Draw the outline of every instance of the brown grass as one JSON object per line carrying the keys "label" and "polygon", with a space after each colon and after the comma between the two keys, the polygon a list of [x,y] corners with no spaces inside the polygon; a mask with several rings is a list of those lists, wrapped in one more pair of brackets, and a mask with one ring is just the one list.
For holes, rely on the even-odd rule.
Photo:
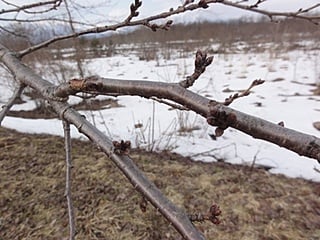
{"label": "brown grass", "polygon": [[[172,153],[148,153],[140,151],[132,151],[131,156],[157,186],[175,203],[190,213],[205,212],[214,201],[222,209],[222,223],[216,226],[209,223],[195,224],[204,233],[207,239],[296,239],[304,239],[315,240],[320,238],[320,184],[300,179],[290,179],[280,175],[273,175],[263,170],[251,170],[247,167],[222,163],[199,163]],[[63,139],[55,136],[23,134],[0,127],[0,239],[68,239],[68,221],[64,191],[65,168]],[[148,203],[146,213],[140,210],[141,197],[119,172],[113,164],[90,143],[73,139],[73,149],[74,169],[73,196],[76,212],[77,239],[181,239],[170,224]]]}

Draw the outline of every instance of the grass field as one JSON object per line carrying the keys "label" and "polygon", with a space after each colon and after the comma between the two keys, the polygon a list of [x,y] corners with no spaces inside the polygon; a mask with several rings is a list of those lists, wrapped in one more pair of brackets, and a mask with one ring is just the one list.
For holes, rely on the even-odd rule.
{"label": "grass field", "polygon": [[[264,170],[224,163],[200,163],[168,152],[154,153],[132,150],[131,155],[135,162],[158,187],[176,204],[190,213],[206,212],[212,203],[218,204],[222,211],[221,224],[217,226],[210,223],[195,223],[199,230],[204,233],[207,239],[301,239],[315,240],[320,238],[320,184],[300,179],[292,179],[279,175],[273,175]],[[68,221],[66,200],[64,195],[65,187],[65,167],[63,138],[47,135],[35,135],[20,133],[0,127],[0,239],[68,239]],[[111,162],[89,142],[73,140],[73,198],[76,211],[77,239],[181,239],[169,223],[148,203],[145,213],[140,206],[143,199],[126,180]]]}

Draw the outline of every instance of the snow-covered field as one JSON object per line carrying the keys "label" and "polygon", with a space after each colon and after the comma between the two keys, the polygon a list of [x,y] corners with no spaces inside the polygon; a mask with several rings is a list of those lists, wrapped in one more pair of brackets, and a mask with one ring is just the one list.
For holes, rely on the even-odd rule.
{"label": "snow-covered field", "polygon": [[[270,166],[272,173],[281,173],[291,177],[301,177],[320,182],[320,173],[314,169],[320,169],[320,165],[314,160],[301,156],[272,144],[259,140],[254,139],[234,129],[227,129],[224,135],[216,140],[212,140],[209,135],[214,132],[214,128],[207,125],[205,119],[190,112],[184,112],[173,110],[168,106],[149,100],[138,97],[126,96],[118,98],[120,104],[125,107],[111,108],[93,112],[83,111],[82,113],[102,131],[112,138],[130,140],[134,146],[157,150],[167,149],[203,161],[215,161],[222,158],[231,163],[239,163],[251,165],[252,163]],[[320,96],[313,96],[311,90],[315,88],[309,85],[320,81],[320,50],[296,50],[275,54],[274,52],[252,53],[215,54],[213,62],[191,89],[196,92],[209,98],[222,101],[236,90],[246,89],[254,79],[266,79],[264,84],[253,89],[253,93],[247,97],[236,100],[231,107],[244,112],[276,123],[283,121],[286,127],[320,137],[320,132],[313,127],[312,123],[320,120]],[[141,61],[138,56],[129,54],[116,55],[109,58],[100,58],[87,60],[85,66],[88,72],[105,77],[125,79],[155,80],[165,82],[177,82],[182,80],[193,71],[193,53],[187,58],[180,58],[172,51],[170,60],[166,60],[160,57],[151,61]],[[2,126],[25,132],[36,133],[47,133],[59,135],[63,135],[62,124],[59,120],[47,120],[41,119],[35,120],[6,117]],[[0,105],[4,104],[11,95],[4,78],[0,84]],[[12,110],[31,109],[36,106],[30,101],[24,104],[14,106]],[[74,137],[81,137],[75,128],[72,132]],[[69,101],[74,102],[79,101],[73,97]]]}

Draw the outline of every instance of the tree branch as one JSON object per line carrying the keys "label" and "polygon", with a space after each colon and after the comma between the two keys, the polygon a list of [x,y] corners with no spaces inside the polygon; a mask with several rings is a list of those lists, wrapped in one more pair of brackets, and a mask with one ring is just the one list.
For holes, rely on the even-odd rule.
{"label": "tree branch", "polygon": [[53,96],[54,85],[43,79],[32,71],[32,70],[20,62],[18,58],[12,54],[5,47],[0,44],[0,60],[2,60],[5,65],[15,73],[18,80],[33,88],[41,94],[51,105],[61,118],[76,126],[80,132],[87,136],[92,141],[111,159],[130,181],[132,185],[148,199],[161,214],[170,221],[179,233],[186,239],[193,240],[203,240],[204,238],[202,234],[198,231],[190,221],[188,216],[184,211],[177,207],[163,195],[159,189],[152,183],[145,176],[128,156],[115,154],[112,141],[67,104],[62,101],[59,101],[60,97]]}
{"label": "tree branch", "polygon": [[126,23],[127,21],[127,23],[131,21],[133,17],[137,17],[139,14],[139,12],[137,10],[141,7],[142,3],[142,1],[136,0],[135,1],[135,2],[130,5],[130,14],[125,21]]}
{"label": "tree branch", "polygon": [[160,19],[164,19],[174,15],[180,14],[189,11],[193,11],[197,9],[206,8],[211,4],[218,3],[232,7],[254,12],[268,16],[271,20],[274,17],[287,17],[298,18],[310,21],[314,23],[320,20],[320,16],[310,16],[305,14],[319,7],[320,4],[316,4],[313,6],[305,9],[301,9],[296,12],[276,12],[263,10],[249,5],[245,5],[225,0],[202,0],[197,3],[190,4],[193,1],[185,1],[188,3],[180,6],[175,9],[171,9],[168,11],[148,17],[144,18],[140,20],[132,21],[132,17],[128,17],[123,21],[117,24],[112,25],[108,26],[106,25],[87,29],[73,33],[60,36],[56,37],[33,46],[19,52],[18,56],[22,57],[30,53],[38,50],[44,47],[46,47],[55,42],[80,36],[95,33],[100,33],[110,31],[114,31],[121,28],[131,26],[146,26],[154,30],[158,28],[168,29],[168,28],[172,23],[171,19],[164,25],[150,24],[150,22]]}
{"label": "tree branch", "polygon": [[100,149],[111,159],[129,180],[136,190],[142,193],[145,198],[149,200],[156,209],[161,212],[164,217],[168,219],[182,236],[187,239],[204,239],[204,238],[191,223],[185,212],[178,208],[162,194],[160,190],[151,182],[147,178],[134,163],[131,158],[126,155],[119,155],[114,152],[113,144],[109,138],[108,138],[95,127],[81,116],[80,114],[62,102],[54,101],[49,101],[57,113],[64,119],[74,124],[80,132],[84,134],[90,139],[97,144]]}
{"label": "tree branch", "polygon": [[22,11],[26,13],[32,13],[30,14],[40,13],[44,11],[38,12],[29,12],[26,10],[30,9],[48,5],[52,5],[50,8],[46,9],[46,12],[50,11],[54,9],[58,9],[56,8],[59,7],[62,1],[63,0],[51,0],[53,1],[38,2],[30,4],[28,4],[20,6],[8,3],[8,2],[4,1],[2,1],[10,5],[14,6],[14,8],[8,9],[2,9],[0,10],[0,14],[10,13],[15,12],[20,12]]}
{"label": "tree branch", "polygon": [[171,102],[155,97],[150,97],[150,99],[151,99],[158,102],[169,106],[173,109],[175,109],[183,111],[187,111],[191,110],[185,107]]}
{"label": "tree branch", "polygon": [[2,109],[0,113],[0,127],[2,121],[6,115],[10,110],[10,109],[14,104],[15,100],[21,95],[25,87],[25,85],[24,84],[20,84],[15,90],[11,98],[9,99],[7,104],[3,106],[2,105]]}
{"label": "tree branch", "polygon": [[238,111],[228,107],[219,102],[210,100],[186,89],[175,83],[165,83],[154,81],[126,80],[121,80],[106,78],[102,78],[95,76],[83,79],[75,79],[71,80],[67,83],[59,85],[54,91],[53,95],[59,97],[63,97],[80,92],[85,92],[97,94],[107,94],[112,93],[120,95],[136,95],[147,98],[154,97],[168,99],[177,103],[205,117],[210,125],[219,127],[223,129],[230,127],[237,129],[255,138],[262,139],[288,149],[297,153],[320,161],[320,139],[314,136],[302,133],[267,121]]}
{"label": "tree branch", "polygon": [[223,129],[230,127],[237,129],[255,138],[261,139],[275,144],[281,147],[284,147],[301,155],[316,159],[320,162],[320,139],[314,136],[302,133],[267,121],[238,111],[228,107],[223,104],[206,98],[190,91],[176,84],[147,81],[125,80],[119,80],[106,78],[92,77],[79,80],[75,79],[59,86],[55,87],[50,83],[42,79],[31,70],[25,66],[12,54],[3,46],[0,45],[0,57],[4,64],[16,74],[17,78],[23,83],[37,90],[47,99],[55,99],[64,98],[70,95],[79,92],[86,92],[104,94],[113,93],[121,95],[136,95],[148,98],[155,97],[168,99],[178,103],[187,108],[205,117],[210,125],[219,127]]}
{"label": "tree branch", "polygon": [[[78,44],[77,46],[75,39],[72,39],[74,43],[74,46],[76,50],[75,57],[76,58],[77,68],[81,77],[85,76],[83,71],[81,59],[80,60],[79,54],[82,50]],[[68,21],[70,28],[73,34],[74,33],[76,32],[73,21],[71,13],[67,0],[63,0],[65,4],[65,6],[67,13],[68,17]]]}
{"label": "tree branch", "polygon": [[259,79],[256,80],[255,79],[247,89],[240,92],[241,93],[236,93],[232,95],[225,99],[224,104],[224,105],[228,106],[229,105],[235,100],[239,98],[247,96],[251,93],[250,90],[254,87],[262,84],[266,81]]}
{"label": "tree branch", "polygon": [[69,224],[69,240],[74,240],[76,231],[75,230],[75,223],[74,210],[72,198],[72,190],[71,192],[72,180],[71,172],[73,165],[72,167],[71,147],[70,126],[70,125],[67,121],[63,120],[64,137],[65,141],[65,145],[66,163],[66,185],[65,194],[67,201],[68,208]]}
{"label": "tree branch", "polygon": [[172,21],[168,21],[165,26],[160,26],[156,24],[150,24],[150,22],[155,20],[162,19],[185,12],[186,11],[190,11],[201,8],[203,7],[198,4],[192,4],[186,7],[181,7],[181,6],[174,10],[166,12],[145,18],[140,20],[132,21],[132,18],[127,18],[120,23],[108,26],[103,26],[91,28],[77,32],[56,37],[38,44],[26,49],[21,51],[18,54],[20,58],[30,53],[40,49],[46,47],[55,42],[63,40],[93,33],[100,33],[110,31],[114,31],[120,28],[131,26],[146,26],[154,30],[158,28],[167,28],[167,24],[171,25]]}
{"label": "tree branch", "polygon": [[[147,98],[168,99],[178,104],[183,108],[192,110],[205,118],[210,125],[217,127],[221,134],[225,128],[232,127],[254,137],[268,141],[291,150],[299,154],[316,159],[320,162],[320,138],[295,131],[259,118],[248,115],[225,106],[241,95],[231,97],[229,101],[222,103],[208,99],[190,91],[186,88],[190,87],[212,61],[203,53],[197,53],[194,73],[185,81],[174,84],[145,81],[121,80],[96,77],[83,78],[71,80],[67,83],[56,86],[43,79],[28,67],[21,63],[20,58],[28,54],[58,41],[92,33],[99,33],[130,26],[144,25],[154,31],[158,29],[167,30],[173,22],[169,19],[165,24],[159,25],[152,21],[162,19],[188,11],[192,11],[201,8],[208,8],[210,4],[217,3],[262,14],[268,16],[271,20],[275,17],[289,17],[298,18],[318,23],[320,17],[307,15],[311,11],[318,8],[320,4],[316,4],[306,9],[300,9],[295,12],[275,12],[259,9],[260,4],[266,0],[258,0],[252,5],[243,5],[243,1],[233,2],[225,0],[200,0],[196,3],[192,0],[187,0],[178,8],[139,20],[132,21],[134,17],[138,16],[138,10],[141,5],[141,1],[135,0],[130,9],[131,13],[123,22],[108,26],[101,26],[87,29],[69,34],[53,38],[14,54],[0,44],[0,59],[12,72],[20,83],[34,88],[49,103],[64,122],[67,166],[66,179],[66,194],[68,205],[70,228],[70,239],[74,238],[75,232],[73,210],[71,198],[71,174],[70,136],[69,123],[75,124],[78,130],[90,139],[115,163],[136,189],[162,213],[185,239],[204,239],[203,235],[197,231],[190,221],[189,216],[182,210],[169,201],[153,183],[149,181],[143,173],[126,154],[116,151],[111,140],[98,130],[77,112],[64,102],[69,95],[81,92],[99,94],[136,95]],[[207,215],[190,216],[192,220],[197,221],[209,220],[218,224],[219,208],[214,204]],[[12,10],[3,10],[0,14],[23,11],[34,14],[50,11],[55,8],[49,8],[43,11],[33,12],[26,10],[37,6],[27,5]],[[45,3],[54,2],[60,5],[62,0],[43,2]],[[249,93],[251,87],[243,95]],[[72,28],[72,23],[69,19]]]}
{"label": "tree branch", "polygon": [[194,73],[186,78],[186,80],[182,81],[179,83],[181,87],[187,88],[191,87],[194,83],[206,69],[206,67],[210,65],[211,64],[213,60],[213,56],[207,57],[207,53],[203,52],[200,50],[199,49],[196,53],[195,60],[195,66]]}
{"label": "tree branch", "polygon": [[313,10],[319,7],[320,7],[320,3],[314,4],[313,6],[303,9],[302,8],[294,12],[281,12],[265,10],[258,8],[259,7],[261,3],[266,2],[263,0],[264,1],[259,0],[254,4],[253,5],[249,5],[241,4],[226,0],[206,0],[207,4],[212,3],[219,3],[228,6],[253,12],[269,17],[272,21],[275,17],[295,18],[309,21],[315,24],[319,24],[320,16],[318,15],[312,16],[314,15],[306,15],[309,13]]}

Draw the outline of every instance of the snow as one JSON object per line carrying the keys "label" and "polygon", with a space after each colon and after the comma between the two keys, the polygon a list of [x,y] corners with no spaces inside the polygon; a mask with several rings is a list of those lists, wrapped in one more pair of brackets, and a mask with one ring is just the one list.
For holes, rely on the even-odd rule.
{"label": "snow", "polygon": [[[214,128],[207,125],[206,120],[192,112],[184,112],[170,109],[170,107],[144,98],[132,96],[124,96],[116,98],[123,107],[107,109],[96,111],[81,111],[86,117],[108,136],[116,140],[123,139],[131,141],[134,146],[147,149],[160,150],[166,149],[191,157],[197,161],[214,161],[223,159],[231,163],[250,164],[254,163],[272,167],[270,172],[284,174],[290,177],[299,177],[320,182],[320,173],[316,171],[320,166],[316,160],[300,156],[295,153],[270,143],[254,138],[234,129],[227,129],[222,137],[212,141],[209,135],[214,132]],[[255,87],[249,96],[236,100],[230,107],[275,123],[283,121],[286,127],[305,133],[320,137],[320,132],[313,127],[312,123],[320,120],[320,97],[311,95],[312,86],[308,85],[318,81],[320,66],[314,63],[319,61],[319,50],[309,50],[297,49],[292,51],[277,53],[270,51],[259,53],[242,52],[214,55],[214,60],[212,64],[190,90],[206,96],[213,99],[222,101],[232,93],[223,90],[237,90],[246,89],[254,79],[263,79],[267,81],[262,85]],[[171,52],[171,60],[166,60],[161,55],[151,61],[141,61],[138,56],[129,54],[118,55],[108,58],[99,58],[86,60],[86,67],[88,72],[110,78],[159,81],[171,83],[180,81],[193,72],[194,57],[186,58],[180,58],[178,52]],[[58,119],[47,120],[43,119],[34,120],[6,117],[2,125],[19,131],[33,133],[45,133],[57,135],[63,135],[62,124]],[[4,81],[0,86],[0,103],[5,103],[10,96],[7,85]],[[31,109],[36,106],[29,101],[23,105],[14,106],[14,110]],[[74,127],[71,135],[76,138],[82,137]],[[69,101],[73,103],[79,101],[73,97]],[[192,131],[178,131],[182,129],[195,129]]]}

